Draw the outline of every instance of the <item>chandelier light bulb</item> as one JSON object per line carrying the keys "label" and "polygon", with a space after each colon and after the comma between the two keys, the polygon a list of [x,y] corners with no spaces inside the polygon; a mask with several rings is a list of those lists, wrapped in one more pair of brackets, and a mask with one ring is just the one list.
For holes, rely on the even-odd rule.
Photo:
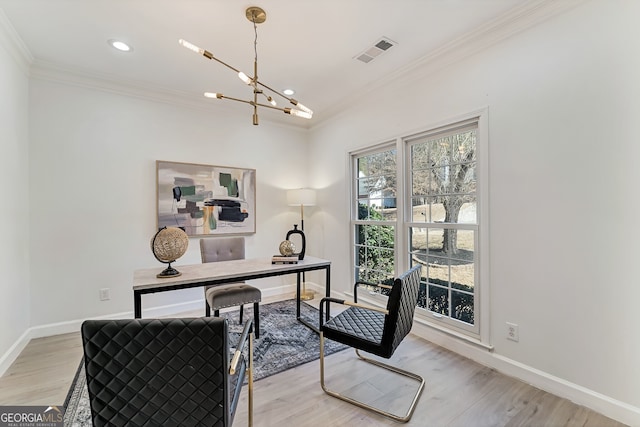
{"label": "chandelier light bulb", "polygon": [[238,76],[242,81],[248,85],[252,83],[252,79],[248,77],[245,73],[239,71]]}
{"label": "chandelier light bulb", "polygon": [[307,107],[300,103],[297,103],[297,107],[301,110],[311,115],[313,114],[313,111]]}
{"label": "chandelier light bulb", "polygon": [[298,117],[307,119],[311,119],[312,115],[308,112],[295,109],[285,108],[285,113]]}
{"label": "chandelier light bulb", "polygon": [[[253,124],[258,126],[258,107],[263,107],[278,110],[290,115],[311,120],[313,114],[312,110],[290,97],[295,91],[288,89],[284,89],[284,96],[280,91],[273,89],[258,79],[257,30],[257,25],[266,21],[266,14],[263,9],[254,6],[246,9],[245,14],[246,18],[253,24],[254,30],[254,58],[253,77],[251,77],[231,65],[216,57],[209,51],[199,47],[183,39],[178,40],[179,44],[187,49],[199,54],[210,60],[215,61],[234,72],[244,83],[252,88],[253,98],[249,100],[245,99],[241,99],[231,96],[225,96],[221,93],[209,92],[204,93],[204,97],[215,99],[224,99],[247,104],[253,107]],[[287,108],[279,107],[273,97],[266,93],[265,90],[269,91],[272,95],[276,95],[280,96],[298,108]],[[258,102],[259,97],[264,97],[268,103],[262,103]]]}
{"label": "chandelier light bulb", "polygon": [[313,111],[307,107],[300,103],[296,100],[292,98],[290,100],[291,104],[295,105],[297,108],[311,115],[313,115]]}
{"label": "chandelier light bulb", "polygon": [[179,44],[188,49],[192,51],[200,54],[204,54],[204,49],[201,48],[183,39],[179,39]]}

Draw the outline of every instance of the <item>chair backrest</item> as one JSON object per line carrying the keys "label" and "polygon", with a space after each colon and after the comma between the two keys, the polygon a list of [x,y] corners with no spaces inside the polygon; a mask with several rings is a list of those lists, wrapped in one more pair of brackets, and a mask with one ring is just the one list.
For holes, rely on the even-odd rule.
{"label": "chair backrest", "polygon": [[226,238],[214,238],[200,239],[200,244],[201,258],[203,263],[221,261],[236,260],[245,258],[245,241],[243,237],[228,237]]}
{"label": "chair backrest", "polygon": [[[172,319],[89,320],[84,322],[81,329],[84,350],[85,364],[93,426],[112,425],[141,426],[145,425],[194,425],[227,426],[232,424],[233,415],[231,394],[234,390],[228,370],[230,355],[227,320],[221,318]],[[245,370],[241,371],[239,379],[241,385]]]}
{"label": "chair backrest", "polygon": [[383,349],[383,357],[390,357],[403,339],[410,331],[412,327],[414,314],[418,299],[421,274],[421,265],[416,265],[395,279],[387,303],[387,309],[389,313],[385,318],[385,322],[382,337],[381,345]]}

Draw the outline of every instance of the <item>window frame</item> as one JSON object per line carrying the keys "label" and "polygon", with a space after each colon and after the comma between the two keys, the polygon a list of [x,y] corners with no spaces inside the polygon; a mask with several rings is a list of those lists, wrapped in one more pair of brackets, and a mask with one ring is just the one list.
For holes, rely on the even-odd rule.
{"label": "window frame", "polygon": [[395,150],[396,160],[396,206],[400,206],[401,200],[400,192],[398,186],[402,186],[399,173],[400,168],[399,165],[402,161],[398,151],[397,141],[386,141],[386,142],[359,150],[353,151],[349,153],[350,165],[350,179],[351,183],[350,202],[351,269],[352,273],[352,277],[354,281],[359,280],[357,271],[359,267],[357,264],[358,256],[358,244],[356,240],[357,230],[358,225],[370,225],[389,226],[394,228],[394,260],[393,267],[395,276],[398,270],[398,256],[397,258],[399,232],[398,219],[396,215],[396,221],[363,219],[358,219],[359,205],[359,200],[358,196],[359,192],[358,159],[366,156],[391,150]]}
{"label": "window frame", "polygon": [[[426,320],[444,325],[457,331],[478,338],[480,329],[479,321],[481,309],[480,304],[480,292],[476,292],[476,284],[480,284],[479,267],[476,255],[479,251],[479,223],[477,214],[475,223],[448,223],[433,221],[415,222],[412,217],[413,209],[412,199],[413,187],[412,177],[414,170],[412,162],[412,147],[434,139],[454,135],[472,130],[476,132],[476,157],[474,161],[476,170],[479,162],[477,154],[478,148],[478,127],[477,118],[456,122],[403,138],[404,162],[403,177],[405,181],[404,190],[406,200],[404,208],[404,220],[401,226],[407,238],[407,244],[405,253],[407,268],[411,267],[412,250],[410,246],[412,229],[416,228],[425,229],[426,235],[430,230],[449,229],[474,231],[474,290],[473,294],[474,310],[474,323],[470,324],[454,318],[451,312],[447,315],[431,311],[425,307],[417,307],[416,312]],[[452,295],[453,287],[447,287],[448,303],[452,304],[453,299]],[[477,188],[475,194],[476,210],[479,204]],[[428,289],[430,284],[427,279],[425,285]]]}
{"label": "window frame", "polygon": [[[474,230],[474,322],[472,326],[464,322],[446,317],[441,317],[425,308],[416,308],[416,321],[448,334],[490,347],[490,296],[489,243],[487,237],[489,233],[489,156],[488,108],[486,107],[468,113],[426,126],[421,130],[405,134],[381,143],[349,152],[351,189],[351,207],[350,211],[352,278],[356,278],[356,250],[355,241],[356,225],[364,223],[373,224],[372,222],[357,219],[357,174],[357,158],[369,154],[395,148],[397,181],[396,196],[397,215],[395,221],[375,221],[376,225],[392,225],[395,229],[395,257],[394,266],[396,274],[409,268],[410,264],[410,231],[412,227],[424,227],[425,223],[411,221],[411,156],[410,143],[420,138],[431,137],[461,129],[473,125],[476,130],[476,224],[450,223],[446,227]],[[374,301],[384,304],[387,297],[380,295],[367,295]]]}

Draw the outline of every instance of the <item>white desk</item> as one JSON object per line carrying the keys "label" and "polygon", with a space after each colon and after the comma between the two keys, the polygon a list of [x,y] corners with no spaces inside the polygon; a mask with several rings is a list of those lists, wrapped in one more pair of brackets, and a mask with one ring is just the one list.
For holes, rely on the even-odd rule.
{"label": "white desk", "polygon": [[[173,266],[182,273],[179,277],[159,278],[155,276],[164,269],[160,266],[151,269],[135,270],[133,280],[134,302],[134,318],[142,318],[142,295],[145,294],[212,285],[217,285],[262,278],[293,274],[297,274],[297,311],[296,315],[299,321],[318,332],[317,328],[300,318],[300,307],[301,273],[316,270],[325,270],[325,282],[326,296],[330,297],[330,261],[313,257],[307,256],[296,264],[271,264],[271,258],[248,259],[216,262],[179,266]],[[330,315],[327,309],[326,317],[328,321]]]}

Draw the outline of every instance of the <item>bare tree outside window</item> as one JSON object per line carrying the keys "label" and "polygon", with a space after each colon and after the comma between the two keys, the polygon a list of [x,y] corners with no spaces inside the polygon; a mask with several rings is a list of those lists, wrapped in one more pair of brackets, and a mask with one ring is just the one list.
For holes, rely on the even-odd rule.
{"label": "bare tree outside window", "polygon": [[[430,137],[422,138],[410,144],[411,176],[411,203],[413,223],[423,223],[425,227],[410,227],[411,254],[412,262],[423,264],[427,278],[427,285],[421,293],[419,305],[439,314],[470,324],[474,323],[475,311],[474,307],[476,216],[476,133],[474,129]],[[466,228],[456,224],[470,224]]]}
{"label": "bare tree outside window", "polygon": [[[413,145],[411,153],[413,174],[412,179],[412,206],[426,205],[430,214],[413,220],[429,222],[458,223],[461,208],[466,202],[475,204],[476,198],[475,160],[476,150],[475,131],[469,131],[430,140],[424,143]],[[458,254],[457,235],[457,229],[447,229],[444,233],[442,243],[442,252],[449,254]],[[440,205],[444,211],[444,218],[439,217],[436,210]],[[476,222],[474,217],[471,222]],[[470,222],[467,218],[464,222]]]}
{"label": "bare tree outside window", "polygon": [[[476,302],[478,230],[477,203],[477,119],[472,119],[402,139],[402,148],[394,142],[376,150],[352,155],[354,187],[353,217],[355,280],[392,284],[396,266],[404,268],[418,264],[422,266],[418,306],[437,315],[433,319],[474,333],[478,331],[476,320],[478,306]],[[401,247],[395,239],[400,236],[409,246]],[[403,206],[397,204],[399,191],[403,192]]]}
{"label": "bare tree outside window", "polygon": [[375,210],[382,215],[382,219],[389,219],[396,214],[395,210],[389,213],[384,209],[395,208],[397,187],[396,168],[396,150],[392,149],[367,155],[357,158],[358,182],[358,202],[368,208],[364,212],[359,210],[358,219],[369,219],[368,213],[371,209]]}

